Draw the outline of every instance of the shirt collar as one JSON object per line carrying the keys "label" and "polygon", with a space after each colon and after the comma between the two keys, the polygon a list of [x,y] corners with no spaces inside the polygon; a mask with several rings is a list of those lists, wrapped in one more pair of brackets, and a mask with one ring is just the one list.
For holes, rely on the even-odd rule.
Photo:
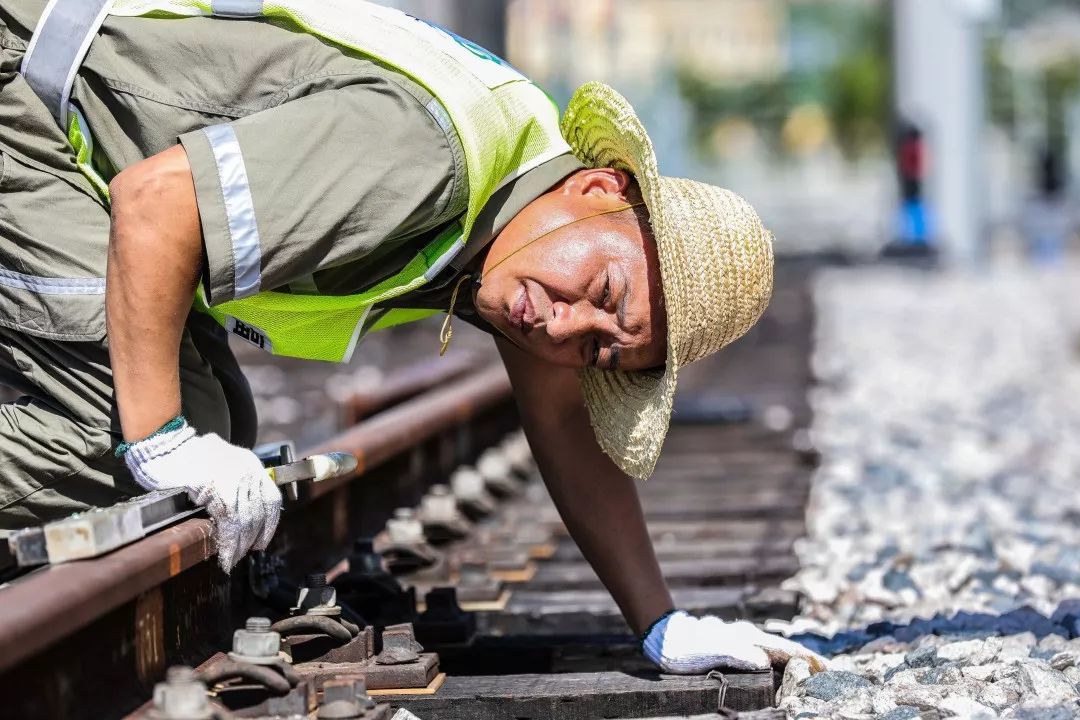
{"label": "shirt collar", "polygon": [[478,215],[468,241],[465,246],[451,262],[455,275],[472,265],[473,261],[484,253],[493,240],[518,213],[534,200],[549,190],[556,184],[570,174],[585,167],[570,153],[565,153],[543,163],[508,182],[490,197]]}

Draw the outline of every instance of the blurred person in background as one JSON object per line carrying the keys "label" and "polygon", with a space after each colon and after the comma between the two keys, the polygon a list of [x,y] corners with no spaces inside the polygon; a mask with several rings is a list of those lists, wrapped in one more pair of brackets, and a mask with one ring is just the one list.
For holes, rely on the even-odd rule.
{"label": "blurred person in background", "polygon": [[1059,265],[1063,260],[1071,228],[1071,223],[1065,196],[1064,154],[1048,145],[1036,153],[1036,188],[1023,207],[1022,226],[1026,235],[1029,255],[1036,264],[1047,266]]}

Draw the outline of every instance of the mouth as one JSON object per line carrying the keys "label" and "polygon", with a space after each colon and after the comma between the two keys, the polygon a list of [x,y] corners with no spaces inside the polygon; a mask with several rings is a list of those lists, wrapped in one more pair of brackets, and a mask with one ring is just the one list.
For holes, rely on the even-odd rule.
{"label": "mouth", "polygon": [[524,281],[508,311],[508,318],[510,325],[517,328],[524,336],[534,329],[540,319],[540,313],[538,312],[527,282]]}
{"label": "mouth", "polygon": [[529,304],[526,288],[522,285],[508,311],[508,319],[511,326],[519,330],[524,331],[524,319],[526,310]]}
{"label": "mouth", "polygon": [[521,329],[526,334],[534,328],[536,322],[539,318],[527,285],[523,286],[525,306],[521,321]]}

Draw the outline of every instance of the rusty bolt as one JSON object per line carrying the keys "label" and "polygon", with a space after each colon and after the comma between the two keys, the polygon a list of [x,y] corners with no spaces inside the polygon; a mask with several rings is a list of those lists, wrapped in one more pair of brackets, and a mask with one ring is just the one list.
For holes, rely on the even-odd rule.
{"label": "rusty bolt", "polygon": [[247,620],[245,628],[236,630],[233,637],[233,645],[228,657],[239,662],[245,662],[258,665],[269,665],[277,662],[281,639],[279,633],[271,630],[271,623],[269,619],[264,617],[252,617]]}
{"label": "rusty bolt", "polygon": [[317,714],[318,720],[351,720],[363,718],[368,710],[373,709],[376,704],[366,693],[366,683],[362,677],[347,677],[327,680],[323,686],[323,698]]}
{"label": "rusty bolt", "polygon": [[185,666],[175,666],[168,669],[165,682],[155,684],[153,695],[153,709],[149,716],[155,720],[208,720],[213,717],[205,684],[198,680],[194,670]]}
{"label": "rusty bolt", "polygon": [[395,665],[416,662],[424,648],[415,639],[412,623],[404,623],[399,625],[388,626],[384,629],[382,637],[383,648],[381,653],[376,658],[376,663],[382,665]]}

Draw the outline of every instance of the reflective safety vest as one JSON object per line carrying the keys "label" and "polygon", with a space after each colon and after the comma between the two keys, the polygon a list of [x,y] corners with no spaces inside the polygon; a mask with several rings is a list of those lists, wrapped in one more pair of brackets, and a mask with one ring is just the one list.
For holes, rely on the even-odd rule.
{"label": "reflective safety vest", "polygon": [[[267,18],[284,27],[306,33],[389,66],[426,88],[442,106],[463,147],[469,190],[467,209],[460,221],[434,239],[395,275],[360,294],[344,296],[301,295],[261,290],[258,252],[243,274],[238,267],[237,298],[208,308],[200,288],[195,307],[209,314],[230,331],[275,354],[330,361],[348,361],[362,333],[426,317],[439,311],[377,308],[379,304],[422,287],[440,273],[465,246],[481,208],[500,186],[542,163],[570,151],[559,131],[558,111],[549,96],[503,60],[479,46],[448,31],[394,9],[352,0],[54,0],[40,19],[20,71],[67,131],[80,168],[107,200],[107,184],[91,165],[92,140],[87,121],[69,100],[72,80],[106,15],[148,16],[162,19],[197,16],[232,18]],[[247,191],[248,208],[241,208],[236,227],[229,217],[235,255],[251,259],[252,233],[244,234],[243,221],[255,226],[246,185],[235,195],[241,204]],[[204,129],[217,156],[231,154],[244,170],[231,128],[226,124]],[[230,173],[231,178],[246,183],[246,172]]]}

